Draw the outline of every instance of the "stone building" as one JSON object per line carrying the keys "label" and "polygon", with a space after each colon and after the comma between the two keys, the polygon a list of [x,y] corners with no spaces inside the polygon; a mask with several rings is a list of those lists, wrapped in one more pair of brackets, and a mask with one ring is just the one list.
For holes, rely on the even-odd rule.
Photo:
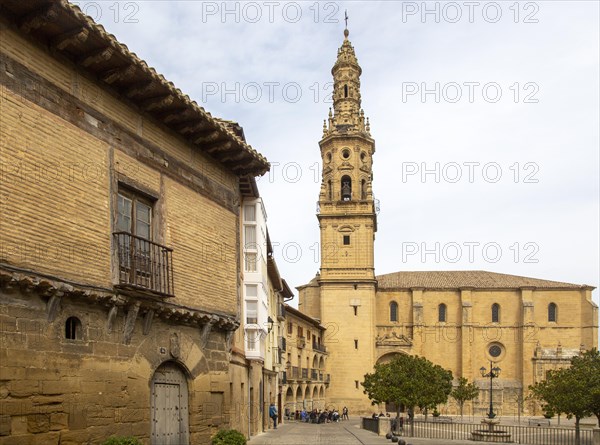
{"label": "stone building", "polygon": [[0,154],[1,160],[0,223],[0,444],[68,444],[99,443],[112,435],[135,435],[148,444],[208,443],[211,433],[230,425],[242,400],[231,380],[231,363],[239,359],[229,352],[233,336],[240,323],[242,275],[240,263],[240,204],[254,176],[264,174],[270,165],[226,123],[213,117],[67,1],[5,0],[0,7]]}
{"label": "stone building", "polygon": [[[413,354],[423,356],[453,372],[454,378],[465,377],[481,386],[481,394],[471,408],[475,414],[484,413],[489,399],[489,381],[481,377],[480,368],[494,362],[502,369],[500,377],[494,380],[494,395],[500,414],[513,414],[522,409],[534,412],[535,406],[523,405],[523,397],[528,385],[543,379],[547,370],[568,364],[571,357],[583,350],[598,346],[598,308],[592,300],[593,287],[482,271],[428,272],[399,272],[376,277],[374,262],[374,239],[377,228],[378,203],[372,189],[375,146],[368,119],[361,108],[360,77],[362,71],[345,29],[345,37],[332,70],[334,84],[333,108],[323,126],[323,136],[319,144],[323,167],[318,216],[321,242],[321,266],[319,274],[306,285],[298,287],[302,313],[319,320],[328,328],[328,370],[332,374],[326,402],[335,406],[347,405],[353,413],[369,413],[373,410],[360,384],[376,363],[388,360],[396,354]],[[445,412],[455,412],[454,406],[440,407]]]}
{"label": "stone building", "polygon": [[294,413],[303,409],[307,410],[327,408],[327,389],[331,376],[326,372],[328,355],[325,344],[326,334],[326,329],[321,323],[290,306],[285,305],[285,334],[283,346],[285,357],[285,369],[282,373],[282,385],[281,392],[283,399],[284,413]]}

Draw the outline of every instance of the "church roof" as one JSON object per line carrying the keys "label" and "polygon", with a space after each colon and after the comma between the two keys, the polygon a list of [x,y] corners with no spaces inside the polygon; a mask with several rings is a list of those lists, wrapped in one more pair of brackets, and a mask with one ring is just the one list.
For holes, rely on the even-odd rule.
{"label": "church roof", "polygon": [[542,289],[569,289],[594,288],[590,286],[511,275],[485,271],[405,271],[376,276],[379,289],[403,289],[420,288],[443,289],[477,288],[484,289],[513,289],[527,287]]}

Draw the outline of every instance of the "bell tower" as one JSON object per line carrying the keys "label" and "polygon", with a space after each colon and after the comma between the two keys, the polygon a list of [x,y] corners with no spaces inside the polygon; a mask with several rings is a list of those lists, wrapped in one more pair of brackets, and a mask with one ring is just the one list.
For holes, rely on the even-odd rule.
{"label": "bell tower", "polygon": [[331,72],[334,80],[333,103],[333,113],[330,108],[328,120],[324,121],[323,136],[319,144],[323,165],[318,217],[321,231],[321,262],[320,279],[329,281],[374,282],[374,234],[377,228],[376,202],[372,190],[372,160],[375,149],[375,143],[370,134],[370,125],[361,108],[360,77],[362,70],[358,63],[353,47],[348,39],[349,32],[346,28],[344,32],[344,40]]}
{"label": "bell tower", "polygon": [[329,355],[326,366],[332,377],[327,394],[327,403],[337,407],[347,406],[353,414],[370,413],[372,408],[360,385],[366,373],[372,372],[375,355],[376,282],[374,268],[374,236],[377,229],[377,207],[372,188],[372,169],[375,143],[370,133],[369,121],[361,107],[360,76],[362,71],[348,37],[350,32],[345,28],[343,41],[331,72],[334,80],[333,107],[323,127],[323,136],[319,143],[323,166],[318,215],[321,245],[321,264],[319,276],[305,287],[300,288],[300,300],[311,315],[321,319],[327,328],[325,342]]}

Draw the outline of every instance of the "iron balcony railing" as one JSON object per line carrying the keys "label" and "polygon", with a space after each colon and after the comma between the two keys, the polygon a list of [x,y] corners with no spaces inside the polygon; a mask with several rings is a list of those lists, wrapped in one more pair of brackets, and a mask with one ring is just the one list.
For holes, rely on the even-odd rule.
{"label": "iron balcony railing", "polygon": [[126,232],[115,232],[114,238],[117,249],[119,280],[119,285],[124,287],[150,291],[166,296],[174,296],[172,254],[172,249]]}
{"label": "iron balcony railing", "polygon": [[313,341],[313,350],[324,353],[326,353],[326,347],[322,344],[318,343],[315,341]]}
{"label": "iron balcony railing", "polygon": [[287,378],[290,379],[298,379],[299,377],[299,367],[292,367],[291,370],[291,375],[288,375]]}
{"label": "iron balcony railing", "polygon": [[315,381],[318,380],[318,371],[315,369],[311,369],[311,379]]}
{"label": "iron balcony railing", "polygon": [[284,304],[283,303],[279,303],[277,306],[277,317],[279,321],[281,321],[285,320],[286,313]]}

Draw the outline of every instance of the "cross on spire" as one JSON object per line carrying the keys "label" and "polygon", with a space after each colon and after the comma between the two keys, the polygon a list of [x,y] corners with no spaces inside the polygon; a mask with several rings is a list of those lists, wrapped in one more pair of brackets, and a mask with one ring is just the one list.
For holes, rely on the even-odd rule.
{"label": "cross on spire", "polygon": [[348,20],[349,16],[348,18],[347,10],[345,10],[345,26],[347,30],[348,26]]}

